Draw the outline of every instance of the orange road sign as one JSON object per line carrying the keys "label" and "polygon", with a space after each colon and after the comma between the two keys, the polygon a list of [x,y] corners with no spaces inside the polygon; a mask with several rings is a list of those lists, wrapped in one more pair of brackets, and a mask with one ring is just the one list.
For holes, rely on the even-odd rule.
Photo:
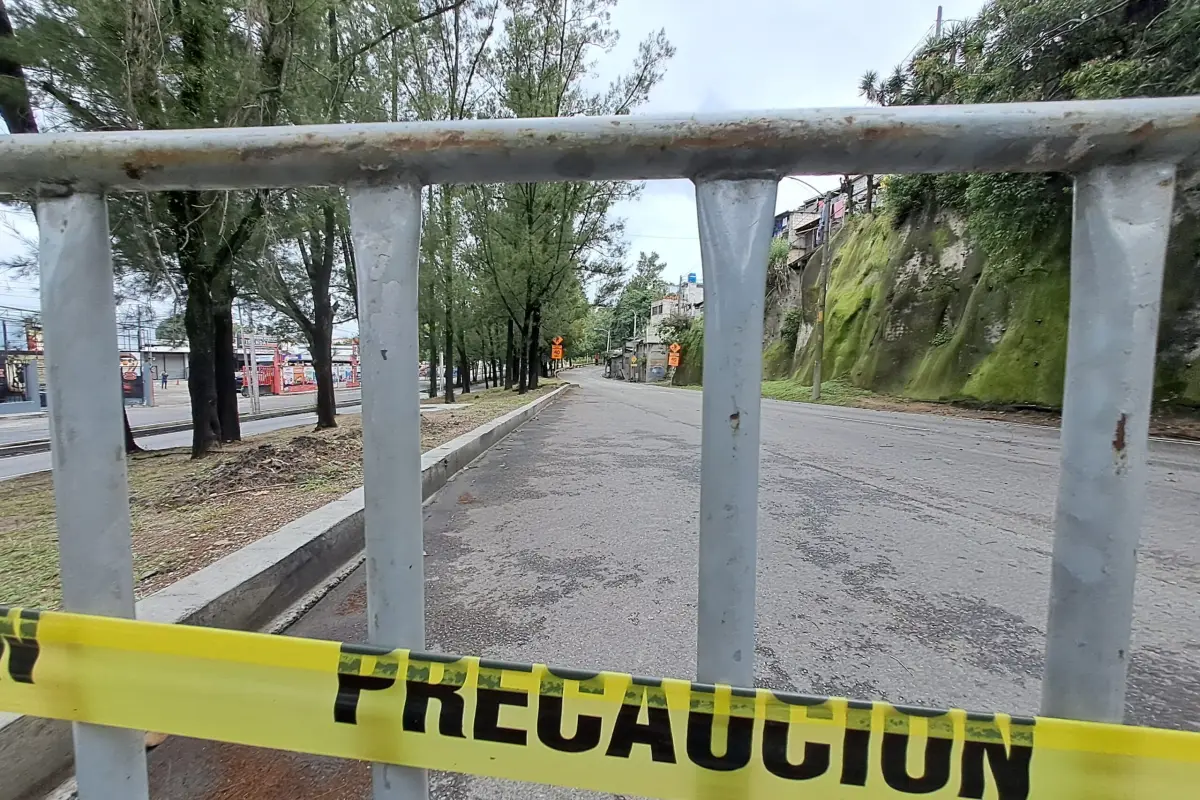
{"label": "orange road sign", "polygon": [[671,352],[668,356],[668,366],[673,367],[679,367],[680,358],[679,354],[676,352]]}
{"label": "orange road sign", "polygon": [[557,336],[552,339],[552,344],[557,345],[561,345],[564,339],[560,336]]}
{"label": "orange road sign", "polygon": [[677,343],[672,343],[668,349],[673,353],[677,353],[681,351],[681,346]]}
{"label": "orange road sign", "polygon": [[551,358],[555,360],[561,360],[563,357],[563,349],[560,345],[556,344],[551,347]]}

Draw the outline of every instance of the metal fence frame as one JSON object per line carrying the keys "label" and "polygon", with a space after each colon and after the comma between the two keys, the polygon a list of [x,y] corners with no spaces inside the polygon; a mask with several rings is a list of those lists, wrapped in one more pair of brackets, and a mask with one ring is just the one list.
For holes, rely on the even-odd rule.
{"label": "metal fence frame", "polygon": [[[822,109],[751,116],[573,118],[17,136],[0,137],[0,191],[37,199],[53,463],[65,609],[127,618],[134,614],[127,479],[123,448],[109,231],[104,193],[197,189],[223,190],[334,185],[347,187],[357,259],[362,364],[369,643],[422,650],[425,644],[416,312],[422,185],[440,183],[687,178],[696,183],[702,262],[707,281],[702,445],[697,679],[753,686],[761,344],[766,263],[778,179],[788,174],[1063,171],[1076,174],[1069,332],[1042,715],[1119,723],[1123,718],[1137,548],[1145,493],[1147,438],[1162,278],[1177,169],[1200,161],[1200,97],[1086,102],[934,107]],[[83,800],[148,797],[143,737],[135,732],[78,724],[74,726],[78,787]],[[424,771],[377,764],[373,776],[376,800],[422,800],[428,793]]]}

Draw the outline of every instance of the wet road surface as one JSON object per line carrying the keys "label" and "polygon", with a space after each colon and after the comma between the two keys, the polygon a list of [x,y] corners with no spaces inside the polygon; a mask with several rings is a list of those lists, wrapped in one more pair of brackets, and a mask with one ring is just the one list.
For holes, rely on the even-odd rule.
{"label": "wet road surface", "polygon": [[[763,687],[936,706],[1035,713],[1039,694],[1058,456],[1057,431],[1013,424],[763,401],[756,678]],[[583,387],[504,440],[447,485],[426,508],[427,650],[679,677],[694,675],[700,419],[700,393],[603,381],[591,371],[571,373]],[[1200,731],[1200,615],[1195,612],[1200,570],[1200,446],[1154,442],[1138,584],[1129,701],[1130,722]],[[172,738],[150,757],[153,797],[205,800],[370,797],[366,764]],[[287,631],[291,635],[357,641],[365,639],[365,589],[361,568]],[[435,773],[430,795],[441,799],[595,797],[593,793]]]}

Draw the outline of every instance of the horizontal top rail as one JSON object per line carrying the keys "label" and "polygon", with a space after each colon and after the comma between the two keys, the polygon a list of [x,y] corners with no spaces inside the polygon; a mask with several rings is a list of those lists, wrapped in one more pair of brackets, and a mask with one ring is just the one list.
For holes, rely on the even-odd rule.
{"label": "horizontal top rail", "polygon": [[1196,97],[979,105],[831,108],[734,115],[588,117],[325,125],[0,136],[0,192],[56,194],[78,191],[148,191],[186,189],[235,189],[393,183],[414,179],[424,184],[634,179],[768,177],[790,174],[1077,171],[1100,164],[1158,161],[1190,166],[1200,162],[1200,98]]}

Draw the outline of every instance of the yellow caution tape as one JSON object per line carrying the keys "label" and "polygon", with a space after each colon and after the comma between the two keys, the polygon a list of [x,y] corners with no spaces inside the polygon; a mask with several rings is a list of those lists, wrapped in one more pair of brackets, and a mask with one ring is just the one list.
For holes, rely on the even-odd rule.
{"label": "yellow caution tape", "polygon": [[915,794],[949,798],[1177,798],[1194,795],[1200,783],[1200,734],[1052,719],[925,709],[648,678],[383,649],[333,642],[0,607],[0,710],[310,753],[660,798],[881,798]]}

